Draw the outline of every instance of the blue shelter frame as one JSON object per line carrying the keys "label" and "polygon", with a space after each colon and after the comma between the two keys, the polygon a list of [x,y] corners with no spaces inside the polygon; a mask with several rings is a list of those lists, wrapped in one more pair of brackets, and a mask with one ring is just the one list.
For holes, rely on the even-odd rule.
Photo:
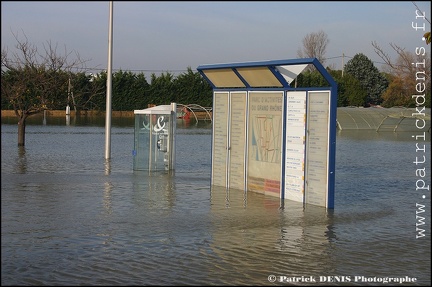
{"label": "blue shelter frame", "polygon": [[[328,72],[316,58],[296,59],[205,65],[200,65],[197,69],[213,88],[213,129],[212,152],[212,185],[258,192],[305,203],[334,208],[337,95],[337,84]],[[292,81],[309,65],[313,65],[328,83],[329,87],[291,87]]]}

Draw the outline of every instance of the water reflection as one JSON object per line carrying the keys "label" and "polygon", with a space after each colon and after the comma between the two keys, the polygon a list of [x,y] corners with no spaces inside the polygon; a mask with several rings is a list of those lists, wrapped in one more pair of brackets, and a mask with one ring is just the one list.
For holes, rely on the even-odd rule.
{"label": "water reflection", "polygon": [[[72,116],[71,115],[59,116],[40,114],[33,115],[26,120],[26,125],[47,125],[70,126],[87,126],[104,127],[106,119],[103,115],[80,115],[80,114]],[[197,121],[194,119],[187,120],[177,119],[177,127],[182,128],[211,127],[211,121],[207,120],[201,120]],[[129,127],[133,128],[136,119],[132,116],[113,116],[111,120],[112,127]],[[1,120],[3,124],[17,124],[17,116],[2,116]]]}
{"label": "water reflection", "polygon": [[111,172],[111,159],[105,159],[104,166],[105,175],[109,175]]}
{"label": "water reflection", "polygon": [[[415,142],[415,139],[413,139],[413,135],[417,135],[421,133],[423,136],[423,131],[399,132],[378,132],[374,130],[337,130],[337,138],[349,138],[353,140],[362,141],[372,141],[370,140],[379,141],[406,141]],[[431,135],[428,131],[425,134],[425,141],[430,143],[431,139]]]}
{"label": "water reflection", "polygon": [[[210,186],[211,160],[211,126],[178,128],[176,169],[173,173],[137,171],[132,170],[133,124],[122,128],[112,128],[112,159],[105,161],[103,156],[104,126],[71,126],[51,125],[48,117],[46,127],[40,123],[28,128],[26,148],[16,146],[16,125],[2,125],[2,202],[2,285],[273,285],[266,278],[271,274],[279,276],[324,276],[328,275],[403,276],[417,277],[417,286],[430,284],[430,220],[425,223],[426,237],[415,239],[416,202],[423,199],[415,192],[415,146],[410,133],[342,132],[337,135],[335,210],[288,201],[257,193],[240,191]],[[430,162],[425,169],[430,170]]]}
{"label": "water reflection", "polygon": [[112,182],[108,181],[104,183],[104,187],[103,204],[104,210],[107,215],[111,215],[112,213],[113,208],[112,197],[112,191],[114,186],[113,186]]}
{"label": "water reflection", "polygon": [[176,186],[173,172],[163,171],[157,171],[153,172],[145,171],[133,171],[133,191],[134,201],[138,204],[145,204],[147,209],[148,208],[152,210],[156,209],[165,210],[172,210],[176,203]]}
{"label": "water reflection", "polygon": [[[332,256],[332,243],[336,239],[333,224],[333,212],[322,207],[294,202],[251,192],[247,193],[237,190],[228,190],[223,187],[211,186],[211,207],[212,235],[213,241],[211,245],[212,249],[223,262],[225,275],[236,273],[258,280],[264,280],[268,275],[285,276],[291,275],[300,276],[308,276],[312,274],[330,274],[335,269]],[[230,280],[224,283],[236,284],[231,275]],[[242,261],[241,265],[235,258]]]}

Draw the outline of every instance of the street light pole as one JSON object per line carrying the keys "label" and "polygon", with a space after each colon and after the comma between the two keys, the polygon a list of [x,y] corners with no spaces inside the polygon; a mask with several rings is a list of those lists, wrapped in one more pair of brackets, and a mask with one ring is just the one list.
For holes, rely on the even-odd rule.
{"label": "street light pole", "polygon": [[111,105],[112,91],[112,56],[113,34],[113,1],[110,1],[109,10],[109,21],[108,54],[108,58],[107,81],[106,110],[105,135],[105,159],[111,159],[111,123],[112,109]]}

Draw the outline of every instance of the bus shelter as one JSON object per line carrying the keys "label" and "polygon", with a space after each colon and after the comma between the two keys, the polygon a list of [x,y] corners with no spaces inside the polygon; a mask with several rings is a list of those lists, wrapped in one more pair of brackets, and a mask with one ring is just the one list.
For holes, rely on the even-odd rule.
{"label": "bus shelter", "polygon": [[[304,203],[330,208],[334,208],[335,164],[337,96],[337,85],[331,76],[316,58],[295,59],[207,65],[201,65],[197,69],[213,88],[213,119],[211,184],[228,188],[256,192]],[[295,79],[308,65],[313,65],[328,83],[328,87],[307,87],[295,88],[292,84]]]}

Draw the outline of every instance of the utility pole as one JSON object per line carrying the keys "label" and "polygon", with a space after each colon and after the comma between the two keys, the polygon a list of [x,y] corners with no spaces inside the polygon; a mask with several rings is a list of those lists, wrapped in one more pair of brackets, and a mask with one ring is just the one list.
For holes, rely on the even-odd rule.
{"label": "utility pole", "polygon": [[342,78],[344,75],[344,54],[343,52],[342,59]]}
{"label": "utility pole", "polygon": [[68,103],[69,109],[70,111],[70,107],[69,104],[71,99],[72,99],[72,103],[74,108],[75,114],[77,111],[76,104],[74,98],[72,89],[71,80],[69,76],[68,85]]}
{"label": "utility pole", "polygon": [[105,134],[105,159],[111,159],[111,121],[112,109],[111,105],[112,89],[112,62],[113,30],[113,1],[110,1],[109,6],[109,21],[108,54],[107,84],[106,107],[106,111]]}
{"label": "utility pole", "polygon": [[70,95],[71,87],[70,78],[69,76],[68,85],[68,96],[66,110],[66,116],[70,115],[70,107],[69,102],[70,104]]}

